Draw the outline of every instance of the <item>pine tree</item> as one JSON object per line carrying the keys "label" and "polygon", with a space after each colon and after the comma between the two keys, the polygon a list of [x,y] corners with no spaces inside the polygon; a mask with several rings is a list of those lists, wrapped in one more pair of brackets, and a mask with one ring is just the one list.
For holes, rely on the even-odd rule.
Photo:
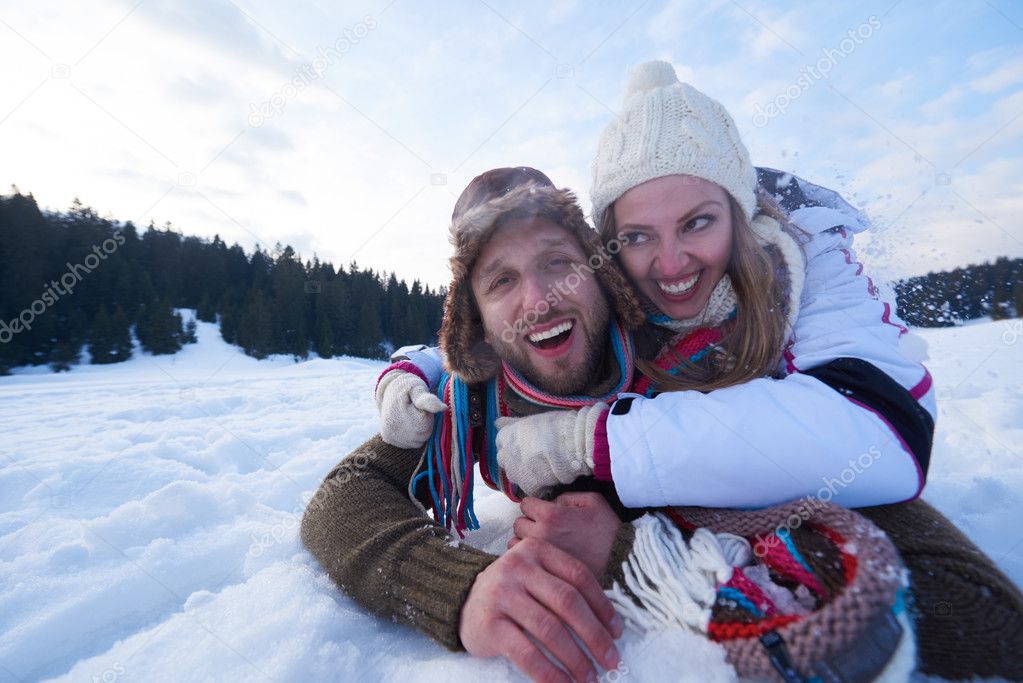
{"label": "pine tree", "polygon": [[999,257],[991,269],[992,290],[992,302],[991,317],[995,320],[1004,319],[1010,317],[1010,309],[1012,302],[1011,263],[1007,257]]}
{"label": "pine tree", "polygon": [[366,301],[359,305],[355,337],[356,354],[371,358],[382,358],[384,355],[380,345],[383,340],[383,334],[381,329],[379,309]]}
{"label": "pine tree", "polygon": [[334,345],[333,332],[328,314],[323,310],[322,306],[318,306],[315,327],[315,352],[322,358],[331,358],[334,354]]}
{"label": "pine tree", "polygon": [[182,346],[184,332],[180,315],[172,311],[169,299],[164,298],[144,310],[137,328],[138,336],[143,348],[154,355],[163,355],[176,353]]}
{"label": "pine tree", "polygon": [[291,354],[297,358],[307,357],[309,347],[307,334],[305,309],[307,296],[305,292],[305,272],[292,247],[288,246],[284,248],[274,263],[271,279],[274,291],[272,308],[273,330],[273,351]]}
{"label": "pine tree", "polygon": [[237,342],[243,349],[245,353],[258,359],[266,358],[272,351],[271,345],[273,329],[270,307],[264,295],[257,290],[248,300],[239,319],[237,333]]}
{"label": "pine tree", "polygon": [[200,298],[196,314],[197,319],[204,322],[215,323],[216,321],[216,311],[212,303],[209,293],[204,291]]}
{"label": "pine tree", "polygon": [[185,324],[182,339],[182,344],[190,344],[197,343],[197,325],[195,319],[191,319]]}
{"label": "pine tree", "polygon": [[111,354],[112,362],[120,362],[125,361],[131,358],[133,346],[132,343],[130,325],[124,310],[120,305],[116,305],[110,322],[111,336]]}
{"label": "pine tree", "polygon": [[90,331],[88,341],[90,355],[92,364],[106,364],[114,362],[112,358],[113,347],[112,338],[112,325],[105,306],[101,306],[93,321]]}
{"label": "pine tree", "polygon": [[84,313],[79,309],[74,309],[63,326],[65,332],[63,337],[55,344],[48,355],[47,361],[52,369],[57,372],[68,371],[72,365],[78,364],[80,358],[81,350],[85,340],[87,325]]}

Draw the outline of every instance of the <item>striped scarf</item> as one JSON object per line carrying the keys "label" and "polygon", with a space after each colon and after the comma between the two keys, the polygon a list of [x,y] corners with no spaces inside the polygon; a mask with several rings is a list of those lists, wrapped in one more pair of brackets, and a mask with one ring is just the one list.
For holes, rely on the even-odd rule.
{"label": "striped scarf", "polygon": [[[737,314],[737,306],[719,323],[713,326],[699,327],[688,332],[676,335],[671,342],[665,345],[653,362],[658,367],[673,375],[677,375],[686,368],[688,364],[678,362],[680,357],[687,360],[689,364],[695,364],[717,348],[723,336],[722,329],[726,322],[734,319]],[[632,392],[651,398],[657,393],[650,378],[640,374],[632,388]]]}
{"label": "striped scarf", "polygon": [[[478,530],[479,524],[473,509],[473,464],[478,461],[482,478],[489,487],[503,492],[512,500],[518,502],[519,498],[512,482],[508,481],[497,461],[496,430],[494,423],[498,418],[512,415],[505,400],[505,390],[509,389],[530,404],[541,409],[577,409],[604,401],[613,401],[620,392],[627,391],[633,383],[635,355],[632,337],[616,321],[609,326],[610,342],[619,373],[618,381],[611,390],[600,396],[575,395],[557,396],[536,387],[519,372],[505,365],[497,376],[486,383],[481,393],[470,392],[470,386],[457,376],[443,372],[436,394],[448,405],[448,410],[436,415],[433,432],[424,449],[419,467],[409,486],[410,499],[415,500],[414,490],[423,479],[427,481],[432,502],[434,519],[448,529],[453,528],[462,538],[465,530]],[[474,451],[474,431],[483,429],[482,452]]]}

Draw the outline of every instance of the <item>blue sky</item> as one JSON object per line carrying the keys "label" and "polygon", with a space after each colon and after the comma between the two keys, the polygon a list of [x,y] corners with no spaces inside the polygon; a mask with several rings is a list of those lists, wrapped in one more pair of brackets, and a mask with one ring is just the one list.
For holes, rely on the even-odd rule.
{"label": "blue sky", "polygon": [[757,164],[782,168],[838,190],[872,217],[876,228],[857,242],[863,261],[882,280],[1023,252],[1023,6],[1005,1],[814,3],[657,1],[627,3],[395,1],[278,3],[251,0],[99,1],[92,3],[6,2],[0,9],[0,58],[5,64],[0,105],[0,182],[33,192],[47,208],[66,208],[75,195],[105,215],[142,224],[171,222],[184,233],[221,237],[244,245],[292,243],[304,256],[389,270],[436,285],[447,283],[447,224],[455,198],[472,176],[494,166],[533,165],[578,193],[588,208],[589,168],[600,130],[617,110],[629,68],[649,58],[668,59],[684,79],[722,101],[732,113]]}

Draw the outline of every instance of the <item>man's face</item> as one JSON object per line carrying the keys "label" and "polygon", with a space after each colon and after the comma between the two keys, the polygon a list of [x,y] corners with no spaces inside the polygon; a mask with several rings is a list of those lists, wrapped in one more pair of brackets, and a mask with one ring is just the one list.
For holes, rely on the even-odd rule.
{"label": "man's face", "polygon": [[585,267],[586,256],[576,238],[557,224],[543,216],[510,220],[498,228],[483,247],[471,273],[472,290],[482,317],[487,340],[500,358],[541,389],[556,395],[579,394],[594,377],[606,348],[608,336],[609,305],[596,277]]}

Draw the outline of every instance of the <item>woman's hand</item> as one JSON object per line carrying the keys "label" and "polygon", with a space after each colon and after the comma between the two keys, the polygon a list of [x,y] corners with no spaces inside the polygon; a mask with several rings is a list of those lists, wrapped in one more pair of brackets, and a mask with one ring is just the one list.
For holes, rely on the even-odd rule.
{"label": "woman's hand", "polygon": [[547,542],[574,557],[586,565],[598,580],[604,575],[617,531],[623,522],[600,494],[588,492],[569,492],[561,495],[553,501],[546,501],[532,497],[524,499],[520,505],[522,516],[516,519],[513,526],[514,535],[507,547],[512,548],[526,538],[534,538]]}
{"label": "woman's hand", "polygon": [[496,440],[498,462],[510,480],[528,495],[535,496],[544,490],[562,484],[569,484],[579,477],[593,473],[594,433],[598,419],[609,408],[603,402],[578,410],[554,410],[523,418],[502,417],[494,423],[498,429]]}
{"label": "woman's hand", "polygon": [[387,443],[400,448],[417,448],[423,446],[432,433],[435,414],[446,410],[446,404],[430,391],[426,383],[415,374],[398,369],[389,370],[380,380],[375,391],[375,398],[380,418],[380,431],[382,439]]}

